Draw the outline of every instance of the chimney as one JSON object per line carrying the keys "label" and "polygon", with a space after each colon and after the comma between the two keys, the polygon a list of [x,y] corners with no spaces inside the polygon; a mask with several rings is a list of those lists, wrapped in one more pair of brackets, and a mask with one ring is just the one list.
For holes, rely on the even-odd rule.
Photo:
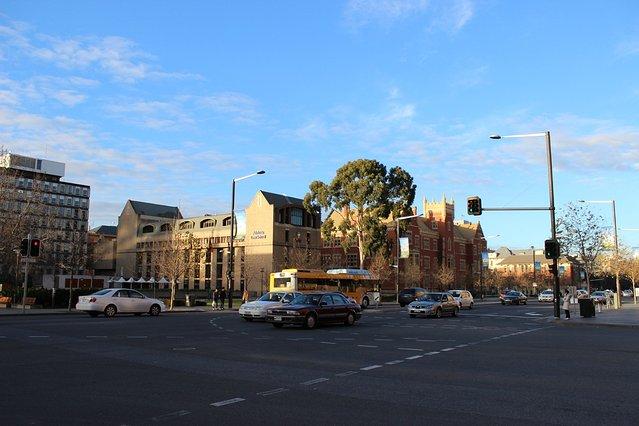
{"label": "chimney", "polygon": [[417,206],[412,206],[412,215],[417,215]]}

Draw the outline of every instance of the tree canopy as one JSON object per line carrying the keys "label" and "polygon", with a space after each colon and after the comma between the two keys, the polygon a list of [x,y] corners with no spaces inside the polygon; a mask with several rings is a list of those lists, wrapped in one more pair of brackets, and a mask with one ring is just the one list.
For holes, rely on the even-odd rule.
{"label": "tree canopy", "polygon": [[[332,181],[328,184],[321,181],[313,181],[309,186],[309,190],[304,199],[305,208],[311,212],[328,211],[329,215],[322,225],[322,233],[327,239],[336,236],[341,237],[341,245],[345,251],[354,246],[358,247],[360,268],[363,268],[364,260],[383,248],[387,243],[386,225],[382,222],[391,216],[396,217],[408,213],[414,200],[416,187],[410,174],[400,167],[394,167],[388,170],[385,165],[375,160],[359,159],[347,163],[338,169]],[[339,217],[338,222],[332,219],[333,212]]]}

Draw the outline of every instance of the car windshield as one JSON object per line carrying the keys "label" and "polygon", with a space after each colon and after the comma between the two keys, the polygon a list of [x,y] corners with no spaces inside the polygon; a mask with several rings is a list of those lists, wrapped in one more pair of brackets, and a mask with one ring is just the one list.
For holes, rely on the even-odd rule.
{"label": "car windshield", "polygon": [[592,293],[592,295],[597,296],[605,295],[604,294],[604,292],[600,291],[596,291]]}
{"label": "car windshield", "polygon": [[291,304],[296,305],[318,305],[320,299],[322,295],[320,294],[304,294],[297,296],[291,303]]}
{"label": "car windshield", "polygon": [[461,296],[461,292],[459,291],[451,291],[451,294],[455,297],[459,297]]}
{"label": "car windshield", "polygon": [[549,295],[553,294],[553,291],[551,290],[546,290],[542,292],[542,294]]}
{"label": "car windshield", "polygon": [[506,294],[509,296],[519,296],[519,292],[514,291],[512,291]]}
{"label": "car windshield", "polygon": [[281,299],[283,295],[283,293],[279,293],[269,292],[259,298],[258,300],[261,301],[279,302]]}
{"label": "car windshield", "polygon": [[427,294],[423,296],[418,299],[420,301],[441,301],[442,295],[443,294],[437,293],[427,293]]}
{"label": "car windshield", "polygon": [[105,289],[103,290],[98,291],[94,293],[92,294],[94,295],[103,295],[107,294],[112,290],[110,289]]}

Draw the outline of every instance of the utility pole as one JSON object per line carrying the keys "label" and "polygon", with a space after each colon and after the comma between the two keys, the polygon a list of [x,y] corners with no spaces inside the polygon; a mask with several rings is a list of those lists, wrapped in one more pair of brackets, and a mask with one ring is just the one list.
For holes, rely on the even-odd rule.
{"label": "utility pole", "polygon": [[25,271],[23,285],[22,309],[22,313],[26,315],[26,300],[27,296],[28,276],[28,270],[30,261],[31,241],[31,234],[29,233],[27,237],[28,242],[27,246],[27,250],[25,267]]}

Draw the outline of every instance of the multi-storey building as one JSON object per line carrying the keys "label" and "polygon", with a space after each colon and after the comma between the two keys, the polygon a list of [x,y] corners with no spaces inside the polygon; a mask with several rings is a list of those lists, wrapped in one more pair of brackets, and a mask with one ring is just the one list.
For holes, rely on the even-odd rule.
{"label": "multi-storey building", "polygon": [[37,283],[42,273],[64,272],[73,269],[75,273],[83,272],[86,255],[90,192],[90,186],[62,181],[65,174],[65,163],[23,156],[10,153],[1,153],[0,158],[0,219],[2,226],[4,249],[12,250],[30,233],[32,237],[41,239],[42,243],[41,257],[31,270]]}
{"label": "multi-storey building", "polygon": [[[489,253],[489,270],[504,276],[526,280],[530,281],[530,287],[533,284],[540,284],[551,281],[551,274],[550,267],[554,261],[545,258],[543,249],[510,249],[506,247],[502,247]],[[564,285],[575,282],[581,281],[579,274],[579,268],[571,263],[567,258],[563,257],[558,259],[558,270],[561,284]]]}
{"label": "multi-storey building", "polygon": [[117,233],[117,226],[103,225],[92,229],[88,232],[88,246],[89,256],[88,269],[90,269],[93,275],[113,276],[116,272]]}
{"label": "multi-storey building", "polygon": [[[408,238],[410,259],[401,259],[399,263],[400,280],[408,265],[416,265],[421,273],[419,283],[400,283],[400,286],[417,284],[429,287],[436,285],[436,275],[443,265],[451,269],[455,276],[454,286],[470,287],[478,279],[481,265],[481,253],[486,250],[486,244],[480,224],[463,221],[455,221],[454,202],[448,202],[445,197],[440,202],[423,200],[423,215],[403,221],[402,226],[403,230],[400,236]],[[325,267],[344,267],[355,268],[359,266],[358,248],[354,247],[346,252],[342,249],[340,236],[336,235],[329,239],[323,241],[322,262]],[[396,222],[390,218],[387,222],[387,235],[390,248],[390,261],[396,265],[397,245]],[[390,290],[394,288],[394,283],[391,279],[384,287]],[[334,214],[330,217],[337,223],[341,220],[341,215]],[[414,214],[418,211],[414,208]]]}
{"label": "multi-storey building", "polygon": [[[189,235],[193,243],[193,254],[197,260],[192,270],[179,280],[179,290],[209,290],[227,285],[231,213],[184,218],[177,207],[128,200],[119,218],[117,236],[116,273],[126,277],[160,279],[160,268],[154,255],[170,237]],[[234,272],[235,288],[255,292],[266,288],[269,274],[288,266],[295,251],[301,250],[312,258],[315,252],[319,258],[321,217],[317,214],[310,214],[305,210],[301,199],[262,191],[258,191],[247,208],[236,212],[237,229],[234,244],[235,257]]]}

